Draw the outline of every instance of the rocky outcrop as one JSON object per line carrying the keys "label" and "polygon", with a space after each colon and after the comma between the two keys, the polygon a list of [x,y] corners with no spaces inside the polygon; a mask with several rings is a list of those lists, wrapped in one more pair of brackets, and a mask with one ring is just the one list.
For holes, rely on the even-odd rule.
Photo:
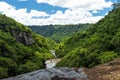
{"label": "rocky outcrop", "polygon": [[34,44],[35,42],[33,38],[32,37],[31,33],[29,32],[30,33],[23,31],[21,31],[18,27],[16,30],[12,29],[10,31],[11,35],[18,41],[22,43],[27,46],[30,45]]}
{"label": "rocky outcrop", "polygon": [[16,40],[24,44],[24,45],[28,45],[27,46],[35,43],[35,42],[32,38],[31,34],[30,34],[26,32],[20,32],[19,34],[15,36]]}
{"label": "rocky outcrop", "polygon": [[83,71],[85,71],[87,75],[90,80],[120,80],[120,58],[116,59],[112,61],[105,64],[102,64],[97,66],[90,69],[86,69]]}
{"label": "rocky outcrop", "polygon": [[49,69],[45,69],[33,72],[29,73],[28,73],[14,77],[6,79],[2,79],[5,80],[88,80],[86,75],[82,70],[82,69],[68,68],[51,68]]}
{"label": "rocky outcrop", "polygon": [[1,26],[0,25],[0,29],[4,32],[10,32],[11,35],[18,41],[22,43],[27,46],[30,45],[34,44],[35,42],[33,38],[32,37],[31,33],[29,32],[23,31],[19,29],[21,28],[17,27],[14,29],[8,26],[3,26],[5,25]]}

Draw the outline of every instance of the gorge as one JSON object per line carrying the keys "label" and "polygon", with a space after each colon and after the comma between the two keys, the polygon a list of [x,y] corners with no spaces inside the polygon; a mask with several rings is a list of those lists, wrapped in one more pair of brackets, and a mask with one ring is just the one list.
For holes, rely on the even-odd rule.
{"label": "gorge", "polygon": [[[109,15],[107,15],[95,24],[94,24],[88,28],[76,33],[72,34],[67,39],[63,40],[58,40],[59,43],[57,43],[53,40],[40,35],[34,32],[26,26],[20,23],[5,15],[0,14],[0,79],[3,80],[120,80],[120,8],[116,8],[118,9],[114,9],[107,14]],[[65,33],[71,33],[70,31],[74,27],[70,28],[71,29],[67,31],[62,33],[61,36]],[[66,28],[61,28],[63,29],[67,29],[68,27]],[[77,31],[75,29],[73,32]],[[61,32],[63,31],[59,31],[57,32]],[[79,27],[79,25],[76,26]],[[59,37],[59,35],[56,36]]]}

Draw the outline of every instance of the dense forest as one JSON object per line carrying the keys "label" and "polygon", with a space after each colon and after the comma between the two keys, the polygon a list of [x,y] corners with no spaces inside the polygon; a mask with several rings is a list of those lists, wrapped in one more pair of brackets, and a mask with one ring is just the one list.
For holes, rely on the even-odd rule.
{"label": "dense forest", "polygon": [[111,12],[98,22],[88,29],[82,32],[75,34],[70,38],[66,41],[61,43],[59,49],[57,51],[57,56],[59,57],[63,57],[61,61],[56,65],[60,67],[66,66],[69,67],[87,67],[89,68],[99,64],[104,63],[110,61],[115,58],[120,57],[120,8],[117,9],[111,11]]}
{"label": "dense forest", "polygon": [[54,49],[57,44],[52,40],[45,38],[44,37],[37,34],[31,31],[32,30],[23,25],[10,18],[0,14],[0,78],[3,78],[13,76],[24,73],[36,70],[43,68],[45,68],[45,64],[44,63],[47,58],[52,58],[53,56],[49,51],[49,50]]}
{"label": "dense forest", "polygon": [[56,42],[60,42],[65,40],[69,38],[74,34],[78,32],[79,32],[83,31],[87,29],[94,24],[82,24],[74,25],[70,24],[72,25],[53,25],[39,26],[29,26],[33,31],[39,34],[52,39],[56,41]]}

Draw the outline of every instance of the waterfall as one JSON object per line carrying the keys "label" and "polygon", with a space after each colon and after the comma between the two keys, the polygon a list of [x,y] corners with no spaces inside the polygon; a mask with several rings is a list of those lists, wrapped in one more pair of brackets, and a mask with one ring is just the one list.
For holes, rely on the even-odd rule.
{"label": "waterfall", "polygon": [[50,50],[51,54],[53,54],[56,59],[56,55],[55,50]]}
{"label": "waterfall", "polygon": [[46,68],[51,68],[55,67],[55,66],[61,59],[60,58],[56,58],[55,50],[50,50],[51,54],[54,55],[55,59],[50,59],[46,60],[45,65],[46,63]]}

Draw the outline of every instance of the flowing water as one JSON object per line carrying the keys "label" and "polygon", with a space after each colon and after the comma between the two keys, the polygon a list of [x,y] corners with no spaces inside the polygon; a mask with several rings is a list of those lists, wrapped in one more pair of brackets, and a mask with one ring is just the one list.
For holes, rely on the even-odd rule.
{"label": "flowing water", "polygon": [[50,59],[46,60],[45,65],[46,63],[46,68],[51,68],[55,67],[55,66],[61,59],[60,58],[56,58],[55,50],[50,50],[51,54],[53,54],[55,57],[55,59]]}

